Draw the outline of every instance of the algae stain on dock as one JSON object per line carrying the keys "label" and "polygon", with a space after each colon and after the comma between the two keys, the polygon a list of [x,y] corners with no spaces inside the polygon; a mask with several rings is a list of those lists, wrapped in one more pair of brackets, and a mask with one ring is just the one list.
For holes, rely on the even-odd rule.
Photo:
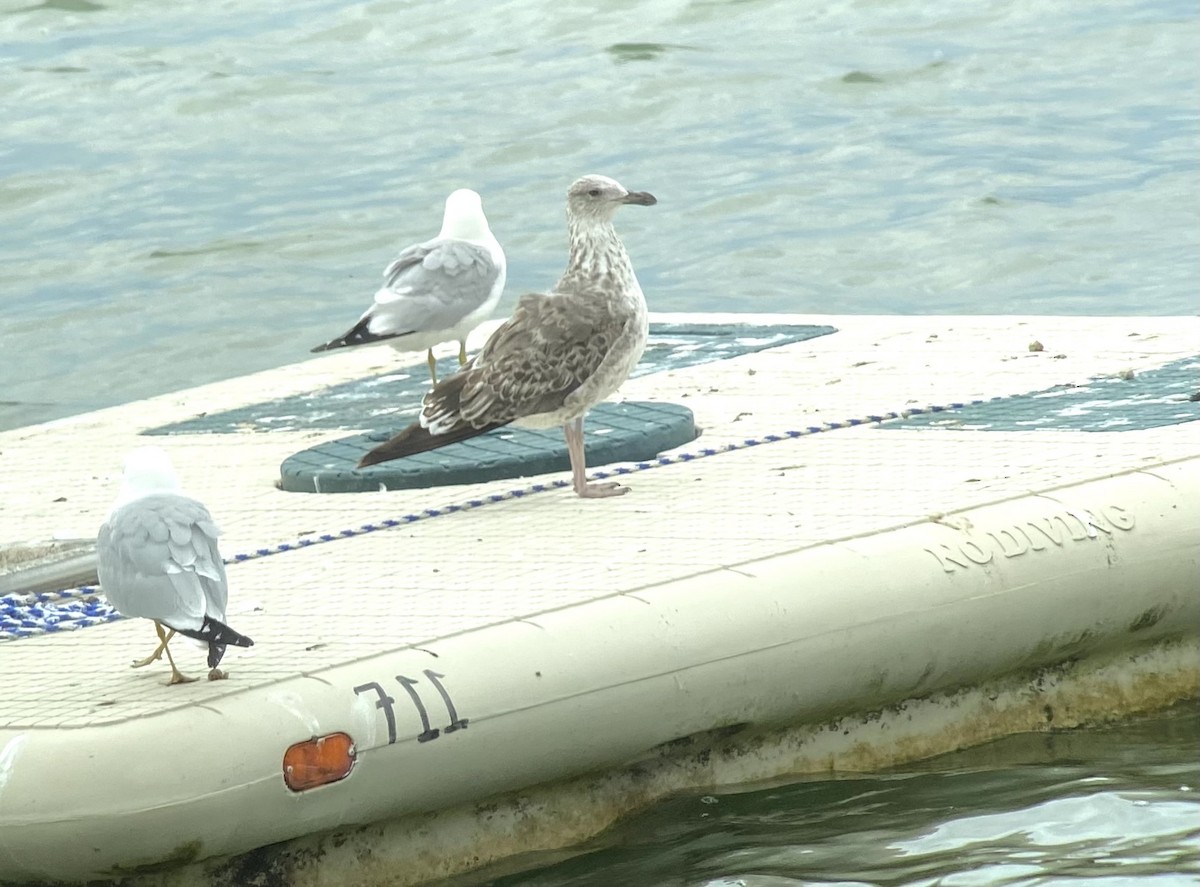
{"label": "algae stain on dock", "polygon": [[1200,641],[1170,641],[1135,652],[1064,663],[997,679],[975,687],[913,699],[880,710],[825,722],[756,731],[745,724],[667,743],[622,768],[540,786],[451,809],[296,839],[223,861],[213,861],[130,881],[131,887],[179,887],[199,883],[222,887],[284,876],[295,887],[342,887],[369,882],[409,887],[481,869],[491,876],[509,872],[519,854],[587,851],[579,847],[622,820],[674,794],[776,783],[783,781],[879,771],[929,759],[1015,734],[1045,732],[1100,724],[1161,709],[1200,693]]}

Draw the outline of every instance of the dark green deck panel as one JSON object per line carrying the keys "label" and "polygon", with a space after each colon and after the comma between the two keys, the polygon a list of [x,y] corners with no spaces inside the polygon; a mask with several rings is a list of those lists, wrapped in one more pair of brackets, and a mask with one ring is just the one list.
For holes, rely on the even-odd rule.
{"label": "dark green deck panel", "polygon": [[[358,470],[355,463],[368,451],[402,429],[399,425],[384,431],[356,435],[325,443],[288,457],[281,466],[281,486],[285,491],[332,493],[408,489],[506,479],[571,470],[562,429],[530,430],[509,426],[461,443]],[[585,419],[585,444],[589,469],[614,462],[650,461],[663,451],[690,443],[697,435],[691,410],[671,403],[627,402],[599,404]]]}
{"label": "dark green deck panel", "polygon": [[[422,397],[428,389],[428,373],[423,351],[415,356],[395,352],[396,368],[385,373],[354,380],[305,393],[205,415],[143,432],[149,435],[262,432],[313,429],[361,429],[389,425],[399,428],[417,415]],[[645,353],[632,375],[636,377],[665,370],[672,370],[747,354],[836,332],[834,327],[807,325],[704,324],[653,323]],[[451,357],[438,362],[439,379],[458,371],[457,358]]]}
{"label": "dark green deck panel", "polygon": [[1114,432],[1142,430],[1200,419],[1200,356],[1191,356],[1124,378],[1116,374],[1097,377],[1080,384],[1067,384],[1035,392],[923,414],[885,423],[883,427],[889,429],[934,428],[979,431],[1073,431]]}

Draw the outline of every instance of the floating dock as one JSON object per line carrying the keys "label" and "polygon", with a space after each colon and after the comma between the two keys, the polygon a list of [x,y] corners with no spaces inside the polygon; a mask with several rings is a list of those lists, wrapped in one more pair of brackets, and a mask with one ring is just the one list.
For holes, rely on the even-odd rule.
{"label": "floating dock", "polygon": [[[339,455],[407,423],[423,386],[424,360],[403,367],[388,347],[355,350],[0,435],[0,883],[248,884],[415,885],[533,851],[566,848],[670,792],[792,775],[878,769],[1017,732],[1099,722],[1194,698],[1200,685],[1200,327],[1198,318],[704,316],[655,316],[646,361],[619,394],[640,409],[687,420],[679,444],[593,469],[633,487],[620,499],[578,500],[559,471],[528,477],[522,457],[482,481],[446,485],[384,473],[356,477]],[[229,680],[166,686],[166,667],[129,668],[156,640],[148,621],[119,619],[87,582],[89,545],[115,497],[124,453],[149,442],[168,450],[188,492],[206,503],[221,526],[231,586],[229,622],[257,643],[225,654]],[[172,646],[182,671],[203,674],[203,651],[183,642]]]}

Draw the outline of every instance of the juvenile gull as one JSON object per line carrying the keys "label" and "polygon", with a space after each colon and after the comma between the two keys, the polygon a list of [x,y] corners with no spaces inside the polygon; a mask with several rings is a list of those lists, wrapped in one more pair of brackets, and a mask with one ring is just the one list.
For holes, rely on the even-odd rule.
{"label": "juvenile gull", "polygon": [[373,303],[350,330],[339,337],[310,349],[314,352],[387,340],[399,351],[427,350],[429,370],[433,384],[437,383],[433,346],[446,341],[459,341],[459,365],[466,364],[466,336],[491,315],[503,291],[506,277],[505,254],[490,230],[477,192],[464,188],[451,193],[446,201],[442,227],[437,238],[405,248],[384,270],[385,284],[375,295]]}
{"label": "juvenile gull", "polygon": [[168,644],[176,632],[208,644],[209,680],[227,677],[218,667],[227,645],[250,647],[254,642],[225,624],[228,586],[223,562],[217,547],[218,530],[204,504],[181,493],[178,479],[165,452],[152,446],[132,451],[126,458],[121,491],[105,523],[100,528],[97,543],[97,569],[100,585],[111,604],[125,616],[153,619],[160,642],[152,655],[133,664],[136,669],[166,656],[173,672],[169,684],[191,682],[175,666]]}
{"label": "juvenile gull", "polygon": [[550,294],[522,294],[512,317],[499,326],[466,368],[435,386],[425,397],[418,421],[365,455],[358,465],[364,467],[460,441],[512,423],[535,428],[563,426],[571,462],[574,490],[579,497],[594,498],[624,494],[629,489],[614,482],[595,484],[586,481],[583,421],[588,410],[617,390],[642,355],[648,332],[647,306],[627,254],[611,223],[615,211],[624,204],[655,205],[657,199],[647,192],[631,192],[612,179],[591,174],[573,182],[566,197],[570,250],[568,267]]}

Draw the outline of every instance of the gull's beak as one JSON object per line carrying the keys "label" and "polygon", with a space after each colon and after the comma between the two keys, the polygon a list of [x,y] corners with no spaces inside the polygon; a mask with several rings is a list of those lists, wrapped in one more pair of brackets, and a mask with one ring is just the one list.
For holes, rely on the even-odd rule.
{"label": "gull's beak", "polygon": [[621,199],[620,203],[650,206],[657,204],[657,199],[651,194],[647,192],[629,192]]}

